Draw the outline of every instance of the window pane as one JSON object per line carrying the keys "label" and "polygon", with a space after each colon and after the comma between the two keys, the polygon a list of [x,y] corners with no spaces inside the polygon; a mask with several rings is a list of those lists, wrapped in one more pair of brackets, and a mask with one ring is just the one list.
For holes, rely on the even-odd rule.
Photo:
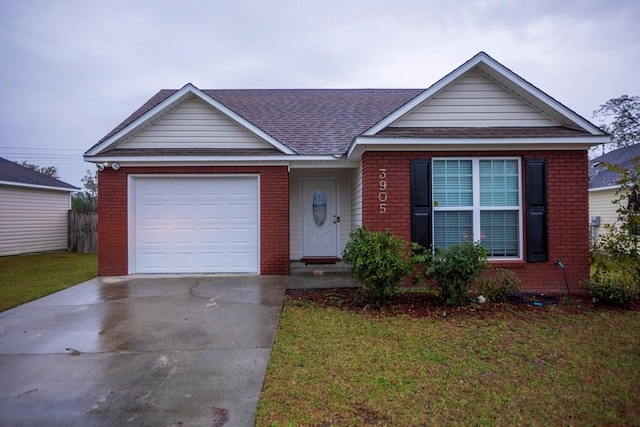
{"label": "window pane", "polygon": [[480,160],[480,202],[481,206],[519,206],[519,186],[518,161],[514,159],[505,160],[496,159],[492,160]]}
{"label": "window pane", "polygon": [[434,206],[439,207],[448,207],[471,206],[473,202],[472,160],[433,160],[433,190]]}
{"label": "window pane", "polygon": [[518,250],[519,247],[518,242],[519,231],[518,222],[518,211],[481,211],[480,221],[481,223],[481,244],[489,253],[489,257],[510,257],[519,255]]}
{"label": "window pane", "polygon": [[465,242],[471,241],[473,237],[472,228],[472,211],[434,211],[434,246],[437,248],[445,249],[451,246]]}
{"label": "window pane", "polygon": [[326,209],[327,205],[324,191],[320,189],[317,189],[314,194],[312,204],[312,209],[314,221],[316,225],[321,226],[324,224],[326,217]]}

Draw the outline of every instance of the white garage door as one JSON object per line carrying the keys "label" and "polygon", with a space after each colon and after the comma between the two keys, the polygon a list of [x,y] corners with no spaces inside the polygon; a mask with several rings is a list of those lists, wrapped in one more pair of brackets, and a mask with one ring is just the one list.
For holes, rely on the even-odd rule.
{"label": "white garage door", "polygon": [[258,273],[258,244],[259,238],[258,215],[258,180],[256,176],[226,177],[152,177],[134,177],[132,183],[132,234],[133,246],[132,273],[217,273],[230,272],[237,273]]}

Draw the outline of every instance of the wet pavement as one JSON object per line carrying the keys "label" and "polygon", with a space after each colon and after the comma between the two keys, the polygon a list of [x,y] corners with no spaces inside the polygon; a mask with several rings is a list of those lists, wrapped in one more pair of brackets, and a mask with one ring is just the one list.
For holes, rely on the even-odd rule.
{"label": "wet pavement", "polygon": [[0,314],[0,426],[112,426],[116,425],[173,426],[252,426],[289,278],[269,276],[141,277],[132,276],[123,278],[98,278]]}

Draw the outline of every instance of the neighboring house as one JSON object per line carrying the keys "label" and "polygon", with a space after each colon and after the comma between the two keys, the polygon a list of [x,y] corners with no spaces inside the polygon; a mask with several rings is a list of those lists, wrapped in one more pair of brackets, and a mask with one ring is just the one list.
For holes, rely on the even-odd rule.
{"label": "neighboring house", "polygon": [[201,90],[190,84],[179,90],[162,90],[85,153],[85,160],[98,164],[100,232],[99,275],[150,273],[225,273],[288,274],[291,260],[340,258],[351,231],[359,224],[373,230],[388,229],[405,239],[442,247],[477,239],[489,250],[492,263],[514,270],[528,291],[566,291],[562,272],[553,262],[562,259],[572,288],[589,276],[587,149],[610,140],[603,131],[481,52],[427,89],[381,89]]}
{"label": "neighboring house", "polygon": [[71,205],[71,194],[79,189],[62,181],[26,168],[8,160],[0,157],[0,256],[67,249],[67,213]]}
{"label": "neighboring house", "polygon": [[605,225],[615,223],[618,215],[617,210],[620,206],[614,202],[620,197],[616,194],[621,186],[616,183],[621,178],[618,174],[608,169],[605,165],[606,163],[620,167],[625,169],[629,169],[633,167],[632,163],[634,159],[640,159],[640,143],[634,145],[614,150],[594,159],[589,162],[589,171],[590,175],[589,186],[589,207],[591,238],[593,243],[597,242],[597,238],[605,232]]}

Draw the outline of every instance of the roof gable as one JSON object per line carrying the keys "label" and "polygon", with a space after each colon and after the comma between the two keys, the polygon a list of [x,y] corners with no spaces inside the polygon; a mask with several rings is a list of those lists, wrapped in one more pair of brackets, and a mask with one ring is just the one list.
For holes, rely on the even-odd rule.
{"label": "roof gable", "polygon": [[[227,131],[231,123],[243,128],[245,137],[250,134],[256,138],[251,142],[263,141],[284,154],[295,154],[292,150],[229,108],[191,84],[187,84],[181,90],[162,90],[85,153],[86,157],[95,156],[102,152],[117,148],[139,135],[162,118],[186,102],[191,101],[195,98],[214,110],[213,115],[220,121],[226,121]],[[136,142],[138,144],[142,143],[143,139]]]}
{"label": "roof gable", "polygon": [[[535,114],[547,126],[561,126],[580,129],[593,135],[606,135],[603,131],[517,75],[496,61],[484,52],[480,52],[455,70],[407,103],[364,132],[362,136],[371,136],[390,126],[410,126],[411,120],[420,114],[420,108],[426,106],[435,107],[439,101],[434,102],[430,101],[451,93],[467,82],[481,78],[492,83],[508,93],[511,100],[516,99],[520,101],[516,109],[523,109],[522,105],[530,107],[523,112],[527,115]],[[477,111],[478,117],[486,119],[477,121],[476,126],[487,126],[496,115],[483,116],[484,112]],[[469,127],[468,123],[460,126]],[[451,126],[451,121],[449,121],[447,126]]]}
{"label": "roof gable", "polygon": [[540,126],[559,126],[558,122],[554,121],[487,77],[474,67],[438,92],[389,125],[389,127],[515,127]]}
{"label": "roof gable", "polygon": [[230,149],[268,149],[274,147],[216,109],[212,108],[198,97],[190,97],[183,102],[119,145],[118,149],[167,149],[171,148],[188,149],[211,149],[215,150]]}
{"label": "roof gable", "polygon": [[27,187],[44,188],[65,191],[77,191],[78,188],[52,177],[45,175],[22,166],[6,159],[0,157],[0,183],[7,185],[11,185]]}

